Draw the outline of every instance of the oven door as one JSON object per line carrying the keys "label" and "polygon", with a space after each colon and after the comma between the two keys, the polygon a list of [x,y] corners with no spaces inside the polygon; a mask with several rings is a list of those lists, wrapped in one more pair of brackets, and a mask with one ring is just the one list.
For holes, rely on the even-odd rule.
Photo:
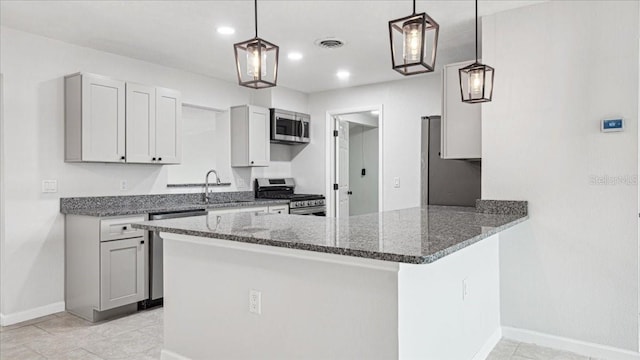
{"label": "oven door", "polygon": [[325,206],[316,206],[314,207],[296,208],[290,209],[289,214],[298,215],[307,215],[326,216],[326,210]]}

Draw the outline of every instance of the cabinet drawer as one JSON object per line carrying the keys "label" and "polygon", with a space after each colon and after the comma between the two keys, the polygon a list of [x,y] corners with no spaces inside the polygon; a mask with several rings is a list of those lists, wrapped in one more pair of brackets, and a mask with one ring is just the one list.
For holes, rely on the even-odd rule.
{"label": "cabinet drawer", "polygon": [[282,214],[289,214],[289,206],[287,205],[276,205],[274,206],[269,206],[269,213]]}
{"label": "cabinet drawer", "polygon": [[100,241],[106,241],[144,236],[145,231],[141,229],[135,229],[130,225],[133,223],[145,221],[145,216],[141,215],[142,216],[126,217],[105,219],[101,220],[100,229]]}

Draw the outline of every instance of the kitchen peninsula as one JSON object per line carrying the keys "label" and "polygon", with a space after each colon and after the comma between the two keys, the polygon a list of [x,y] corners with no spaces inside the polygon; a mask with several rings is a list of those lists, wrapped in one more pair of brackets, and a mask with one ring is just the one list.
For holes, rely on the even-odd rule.
{"label": "kitchen peninsula", "polygon": [[133,227],[159,232],[164,239],[165,295],[165,314],[163,359],[251,359],[461,359],[484,358],[500,338],[498,233],[527,219],[526,202],[506,202],[481,200],[475,208],[432,206],[384,212],[339,219],[307,216],[242,213],[204,216],[139,223]]}

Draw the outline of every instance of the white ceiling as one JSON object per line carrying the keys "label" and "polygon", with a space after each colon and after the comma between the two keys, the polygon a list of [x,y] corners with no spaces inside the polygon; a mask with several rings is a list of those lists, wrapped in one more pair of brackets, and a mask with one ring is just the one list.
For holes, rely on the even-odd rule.
{"label": "white ceiling", "polygon": [[[234,68],[233,43],[253,38],[253,0],[219,1],[95,1],[0,1],[0,21],[2,25],[92,48],[237,82]],[[412,5],[410,0],[351,0],[345,1],[259,0],[258,6],[259,36],[280,46],[280,63],[278,85],[306,92],[311,92],[395,80],[404,77],[391,69],[388,29],[388,21],[411,14]],[[417,2],[417,12],[425,11],[441,25],[437,61],[437,65],[470,59],[474,56],[474,4],[472,0],[421,1]],[[480,0],[480,16],[540,2],[540,0]],[[339,37],[348,43],[340,49],[323,49],[314,45],[314,41],[326,37]],[[222,24],[236,28],[236,34],[224,36],[217,33],[216,28]],[[287,53],[292,50],[303,52],[304,59],[294,62],[287,58]],[[335,75],[340,68],[350,71],[352,76],[347,80],[339,80]]]}

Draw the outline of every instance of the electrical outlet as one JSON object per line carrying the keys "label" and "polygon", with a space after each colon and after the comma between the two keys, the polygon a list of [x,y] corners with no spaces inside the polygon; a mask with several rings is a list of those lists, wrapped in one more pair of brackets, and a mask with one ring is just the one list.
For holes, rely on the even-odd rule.
{"label": "electrical outlet", "polygon": [[467,300],[467,299],[469,296],[469,283],[468,278],[464,278],[462,282],[462,297],[463,301]]}
{"label": "electrical outlet", "polygon": [[394,188],[400,188],[400,178],[398,177],[394,177]]}
{"label": "electrical outlet", "polygon": [[126,180],[121,180],[120,183],[120,190],[122,191],[126,191],[128,188],[128,181]]}
{"label": "electrical outlet", "polygon": [[42,192],[45,193],[55,193],[58,191],[57,186],[57,180],[43,180],[42,183]]}
{"label": "electrical outlet", "polygon": [[243,178],[238,178],[237,181],[237,187],[240,189],[244,189],[246,186],[245,182]]}
{"label": "electrical outlet", "polygon": [[261,313],[261,292],[257,290],[250,290],[249,293],[249,312],[254,313],[260,315]]}

